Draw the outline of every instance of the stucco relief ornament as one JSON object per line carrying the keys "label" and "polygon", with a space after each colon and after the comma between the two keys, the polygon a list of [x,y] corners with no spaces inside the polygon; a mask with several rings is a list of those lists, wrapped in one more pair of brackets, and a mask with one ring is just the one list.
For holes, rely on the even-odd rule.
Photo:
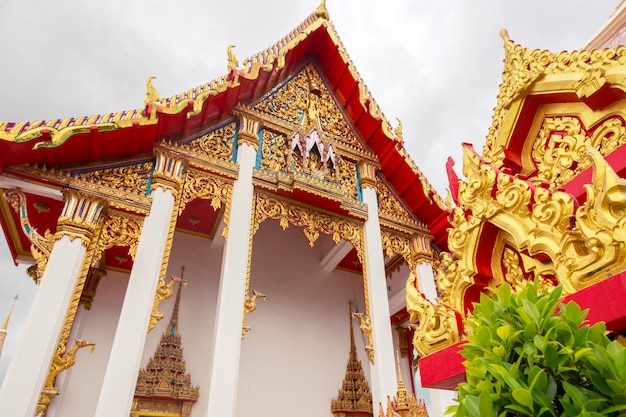
{"label": "stucco relief ornament", "polygon": [[37,285],[39,284],[48,261],[55,240],[53,234],[47,229],[43,236],[37,232],[36,228],[32,227],[28,216],[26,195],[20,191],[15,189],[11,189],[4,192],[4,197],[9,204],[18,214],[23,232],[31,243],[30,251],[35,261],[34,267],[29,267],[28,272]]}
{"label": "stucco relief ornament", "polygon": [[247,332],[251,330],[251,327],[246,323],[246,319],[249,314],[255,311],[257,307],[256,304],[259,297],[263,299],[264,303],[267,299],[267,296],[259,292],[252,290],[252,297],[249,296],[247,292],[245,295],[244,302],[244,310],[242,322],[242,340],[243,340]]}

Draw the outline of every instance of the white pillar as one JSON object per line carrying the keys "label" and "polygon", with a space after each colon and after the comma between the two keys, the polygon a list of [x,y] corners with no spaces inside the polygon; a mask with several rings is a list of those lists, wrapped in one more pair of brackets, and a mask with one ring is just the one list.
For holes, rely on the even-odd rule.
{"label": "white pillar", "polygon": [[17,346],[0,390],[0,416],[22,416],[29,417],[34,415],[46,377],[56,350],[59,337],[83,263],[90,261],[85,259],[87,247],[103,206],[98,201],[82,206],[85,199],[68,191],[63,212],[60,218],[55,242],[24,326]]}
{"label": "white pillar", "polygon": [[368,218],[364,225],[365,255],[366,262],[365,264],[369,290],[370,315],[375,353],[375,364],[370,363],[372,380],[371,387],[374,410],[378,410],[378,404],[382,403],[386,407],[386,397],[395,395],[397,388],[393,343],[384,260],[378,213],[378,203],[375,178],[375,167],[370,164],[359,164],[361,176],[363,201],[368,207]]}
{"label": "white pillar", "polygon": [[175,201],[173,191],[179,186],[184,164],[158,153],[155,172],[153,176],[152,202],[149,214],[144,220],[137,250],[125,295],[123,306],[121,312],[95,413],[95,417],[127,417],[130,412],[148,328],[168,235],[173,232]]}
{"label": "white pillar", "polygon": [[234,181],[227,240],[224,248],[214,335],[214,349],[210,382],[207,417],[231,417],[235,415],[240,357],[244,300],[251,232],[250,227],[254,193],[252,182],[253,169],[256,162],[256,144],[259,126],[257,122],[242,116],[240,120],[238,153],[237,160],[239,167],[238,179]]}

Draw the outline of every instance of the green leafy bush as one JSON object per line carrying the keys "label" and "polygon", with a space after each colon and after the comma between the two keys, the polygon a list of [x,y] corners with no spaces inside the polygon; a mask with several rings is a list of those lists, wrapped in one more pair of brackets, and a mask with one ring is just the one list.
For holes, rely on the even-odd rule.
{"label": "green leafy bush", "polygon": [[447,413],[458,417],[521,416],[614,416],[626,413],[626,349],[617,342],[608,339],[604,322],[589,326],[584,323],[587,312],[573,302],[559,306],[560,286],[550,293],[538,294],[535,285],[531,284],[515,294],[508,285],[502,285],[492,298],[481,294],[480,303],[475,304],[474,316],[468,323],[471,333],[461,353],[465,360],[467,382],[458,386],[458,404],[448,409]]}

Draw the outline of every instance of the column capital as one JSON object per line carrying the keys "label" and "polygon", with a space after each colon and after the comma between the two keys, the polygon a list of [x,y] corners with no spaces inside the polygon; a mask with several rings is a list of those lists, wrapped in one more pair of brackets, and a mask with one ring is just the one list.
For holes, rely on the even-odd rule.
{"label": "column capital", "polygon": [[239,122],[237,146],[241,145],[242,143],[246,143],[254,147],[255,151],[258,151],[258,135],[260,130],[262,126],[262,123],[260,119],[249,114],[241,112],[236,112]]}
{"label": "column capital", "polygon": [[359,160],[358,165],[360,175],[361,187],[370,187],[375,190],[377,190],[377,186],[376,173],[379,168],[379,164],[368,160]]}
{"label": "column capital", "polygon": [[164,190],[170,190],[176,196],[178,192],[181,189],[183,181],[183,175],[185,167],[185,162],[171,153],[162,149],[155,149],[154,152],[156,158],[153,175],[152,176],[152,188],[161,188]]}
{"label": "column capital", "polygon": [[431,263],[433,259],[433,252],[431,247],[431,243],[433,239],[431,235],[424,233],[415,233],[410,237],[411,245],[411,252],[413,259],[417,264],[424,263]]}
{"label": "column capital", "polygon": [[91,241],[95,234],[99,221],[101,212],[106,205],[105,201],[92,195],[73,189],[63,189],[64,206],[57,224],[57,231],[55,235],[55,240],[58,240],[64,236],[69,236],[71,241],[78,237],[87,246]]}

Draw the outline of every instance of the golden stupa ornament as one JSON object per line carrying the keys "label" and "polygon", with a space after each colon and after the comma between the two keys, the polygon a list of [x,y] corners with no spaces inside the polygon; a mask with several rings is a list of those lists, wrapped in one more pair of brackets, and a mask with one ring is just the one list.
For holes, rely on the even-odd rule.
{"label": "golden stupa ornament", "polygon": [[199,397],[199,388],[191,385],[191,375],[186,372],[186,366],[181,345],[181,335],[179,334],[178,317],[181,294],[181,290],[185,282],[181,279],[177,281],[178,285],[175,304],[169,326],[163,335],[154,355],[149,361],[145,369],[140,370],[134,396],[131,413],[139,413],[144,411],[162,413],[184,417],[189,417],[191,413],[191,408]]}
{"label": "golden stupa ornament", "polygon": [[350,348],[349,359],[347,364],[345,377],[337,398],[331,401],[331,412],[338,417],[350,417],[373,416],[372,397],[369,386],[363,371],[361,362],[358,357],[355,345],[353,326],[352,322],[353,318],[351,304],[350,307]]}

